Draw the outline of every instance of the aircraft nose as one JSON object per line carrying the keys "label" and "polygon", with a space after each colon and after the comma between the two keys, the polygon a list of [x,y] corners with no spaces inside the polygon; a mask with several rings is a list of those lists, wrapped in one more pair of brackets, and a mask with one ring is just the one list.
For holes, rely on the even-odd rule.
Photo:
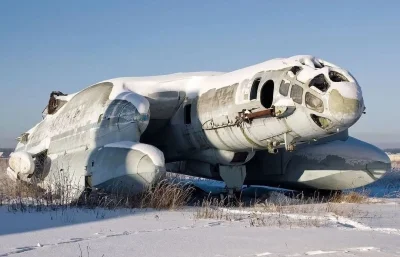
{"label": "aircraft nose", "polygon": [[335,119],[339,126],[343,129],[348,128],[358,121],[361,116],[364,109],[364,104],[362,95],[359,87],[356,83],[346,82],[341,83],[336,83],[335,88],[330,92],[329,99],[329,109],[333,118]]}

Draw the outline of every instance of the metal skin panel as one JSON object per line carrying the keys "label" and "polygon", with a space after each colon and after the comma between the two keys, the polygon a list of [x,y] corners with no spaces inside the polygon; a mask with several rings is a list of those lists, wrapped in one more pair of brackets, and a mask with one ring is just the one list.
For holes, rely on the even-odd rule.
{"label": "metal skin panel", "polygon": [[93,165],[90,174],[92,177],[93,186],[108,191],[115,192],[136,193],[141,191],[151,184],[165,172],[165,168],[155,165],[149,156],[141,151],[131,149],[110,147],[106,147],[98,150],[93,158]]}
{"label": "metal skin panel", "polygon": [[374,146],[351,137],[344,139],[332,139],[332,141],[325,140],[325,142],[305,147],[291,153],[283,151],[274,158],[269,154],[265,152],[258,152],[255,157],[247,165],[247,171],[246,184],[252,184],[285,187],[299,189],[308,188],[312,189],[339,190],[361,187],[371,183],[382,177],[385,173],[391,169],[391,163],[389,157],[381,150]]}
{"label": "metal skin panel", "polygon": [[[312,142],[322,140],[328,142],[334,140],[336,134],[346,131],[360,118],[365,108],[360,86],[348,71],[321,59],[310,56],[295,56],[287,58],[278,58],[227,73],[215,72],[180,73],[147,77],[125,77],[106,80],[71,95],[59,95],[50,102],[54,105],[42,121],[20,137],[16,150],[29,153],[37,164],[39,160],[46,160],[47,166],[35,171],[32,178],[46,179],[44,175],[60,172],[58,165],[66,165],[69,161],[81,185],[82,177],[93,176],[91,180],[94,184],[103,187],[117,181],[123,183],[128,175],[125,188],[141,185],[151,184],[154,178],[163,173],[163,168],[155,169],[149,160],[151,156],[139,150],[117,147],[139,142],[157,149],[154,153],[164,161],[157,167],[163,167],[166,162],[194,161],[207,163],[197,175],[221,178],[213,167],[221,166],[223,170],[242,170],[248,162],[246,184],[269,184],[271,174],[282,178],[279,183],[283,181],[318,188],[325,188],[330,179],[319,179],[319,183],[309,182],[314,175],[305,175],[298,179],[288,175],[301,173],[288,160],[311,142],[310,149],[317,146]],[[364,145],[359,151],[372,154],[371,159],[376,160],[378,151]],[[307,93],[317,98],[312,101],[319,104],[317,109],[304,101]],[[185,173],[184,167],[190,167],[190,173],[196,175],[193,165],[179,165],[175,171]],[[334,177],[336,187],[349,187],[342,179],[337,179],[342,173]],[[309,164],[314,167],[314,160],[302,158],[299,162],[304,164],[304,172]],[[281,95],[280,88],[282,81],[289,84],[287,94]],[[96,167],[93,163],[102,163],[102,172],[95,173]],[[144,166],[136,164],[138,158],[146,159]],[[371,162],[369,166],[382,171],[377,163]],[[114,148],[105,150],[101,147],[115,143]],[[355,166],[350,170],[357,170],[357,174],[366,170]],[[353,147],[353,142],[335,147]],[[292,92],[294,85],[298,85],[297,92]],[[268,164],[260,160],[259,155],[264,157]],[[224,168],[224,166],[238,166],[238,168]],[[321,177],[332,177],[329,172]],[[329,162],[334,167],[338,162]],[[141,172],[148,175],[140,177]],[[344,167],[337,166],[336,171]]]}

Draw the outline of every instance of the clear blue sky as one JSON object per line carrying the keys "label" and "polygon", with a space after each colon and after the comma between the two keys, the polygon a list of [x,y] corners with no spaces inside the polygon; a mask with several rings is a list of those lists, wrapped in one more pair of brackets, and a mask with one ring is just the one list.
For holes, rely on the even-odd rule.
{"label": "clear blue sky", "polygon": [[32,1],[2,0],[0,6],[0,147],[14,146],[16,137],[41,120],[41,112],[47,103],[50,91],[55,90],[72,93],[96,82],[112,77],[153,75],[177,72],[210,70],[229,71],[277,57],[286,57],[299,54],[312,54],[349,69],[361,85],[368,113],[350,130],[352,135],[384,147],[400,145],[399,121],[400,89],[398,77],[400,73],[399,57],[400,33],[400,1],[198,1]]}

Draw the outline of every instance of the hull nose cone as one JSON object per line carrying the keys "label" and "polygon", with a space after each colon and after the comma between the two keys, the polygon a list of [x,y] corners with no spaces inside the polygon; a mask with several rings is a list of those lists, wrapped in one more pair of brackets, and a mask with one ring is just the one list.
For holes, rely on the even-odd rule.
{"label": "hull nose cone", "polygon": [[309,187],[314,188],[330,190],[342,190],[360,187],[367,185],[381,178],[387,172],[391,170],[391,163],[389,157],[380,149],[368,143],[350,137],[345,141],[338,140],[330,143],[308,147],[298,151],[292,158],[287,167],[287,172],[291,178],[296,178],[297,182]]}
{"label": "hull nose cone", "polygon": [[363,99],[361,93],[355,92],[345,95],[338,90],[333,88],[329,96],[329,109],[333,117],[338,123],[339,126],[343,128],[348,128],[358,121],[361,116],[364,109]]}

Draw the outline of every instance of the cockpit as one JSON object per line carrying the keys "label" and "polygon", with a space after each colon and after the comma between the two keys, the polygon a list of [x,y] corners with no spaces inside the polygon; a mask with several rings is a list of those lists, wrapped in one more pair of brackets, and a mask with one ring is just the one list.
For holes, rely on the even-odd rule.
{"label": "cockpit", "polygon": [[42,112],[42,118],[44,119],[47,115],[51,115],[56,113],[64,104],[68,102],[65,98],[64,100],[63,97],[68,96],[68,94],[65,94],[60,91],[52,91],[47,105]]}
{"label": "cockpit", "polygon": [[360,88],[357,82],[347,71],[325,61],[310,56],[306,56],[298,60],[302,65],[291,67],[280,83],[279,94],[292,99],[294,103],[305,106],[308,110],[310,119],[319,127],[328,131],[333,128],[348,127],[355,123],[358,120],[365,108]]}

